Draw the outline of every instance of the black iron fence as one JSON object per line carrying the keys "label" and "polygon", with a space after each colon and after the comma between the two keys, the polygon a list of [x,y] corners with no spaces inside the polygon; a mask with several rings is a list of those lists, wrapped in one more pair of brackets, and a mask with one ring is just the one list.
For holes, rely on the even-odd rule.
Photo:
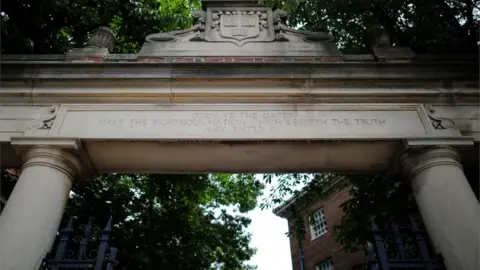
{"label": "black iron fence", "polygon": [[440,255],[434,255],[433,250],[430,245],[428,236],[420,220],[410,217],[407,222],[397,223],[390,222],[382,228],[378,227],[372,219],[373,242],[366,251],[368,263],[368,269],[373,270],[422,269],[431,270],[446,270],[443,260]]}
{"label": "black iron fence", "polygon": [[115,260],[117,252],[116,248],[110,247],[109,240],[112,229],[112,219],[111,217],[103,230],[90,221],[85,225],[75,226],[72,218],[66,227],[60,231],[55,243],[55,252],[48,253],[40,268],[42,270],[81,269],[104,270],[112,270],[116,262]]}

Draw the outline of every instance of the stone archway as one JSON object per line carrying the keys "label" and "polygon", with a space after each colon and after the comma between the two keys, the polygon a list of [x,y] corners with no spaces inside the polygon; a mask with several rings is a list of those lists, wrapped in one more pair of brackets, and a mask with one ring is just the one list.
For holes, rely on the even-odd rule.
{"label": "stone archway", "polygon": [[[445,256],[449,269],[477,269],[480,207],[462,170],[461,160],[480,139],[478,104],[478,65],[471,59],[440,60],[434,56],[415,56],[408,48],[384,47],[376,49],[374,55],[342,55],[327,33],[312,33],[290,29],[283,24],[284,12],[241,1],[204,1],[204,10],[196,12],[198,24],[187,30],[149,35],[138,56],[109,54],[113,37],[108,29],[102,28],[93,36],[89,47],[75,49],[65,55],[39,56],[2,56],[2,87],[0,91],[0,132],[2,168],[23,168],[19,181],[0,219],[0,269],[30,269],[39,263],[51,245],[72,183],[98,172],[361,172],[395,168],[403,170],[414,188],[422,215],[437,250]],[[248,18],[244,27],[240,18]],[[231,27],[238,29],[228,34]]]}

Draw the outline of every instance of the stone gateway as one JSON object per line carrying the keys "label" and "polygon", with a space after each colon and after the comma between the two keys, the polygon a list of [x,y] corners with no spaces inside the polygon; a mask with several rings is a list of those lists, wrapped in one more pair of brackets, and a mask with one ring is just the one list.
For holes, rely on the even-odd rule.
{"label": "stone gateway", "polygon": [[198,22],[189,29],[149,35],[138,55],[111,54],[115,38],[108,28],[102,27],[94,31],[88,47],[73,49],[65,55],[2,55],[0,99],[0,148],[2,168],[21,168],[20,177],[0,217],[0,269],[23,270],[37,268],[52,244],[72,185],[78,181],[87,181],[93,174],[115,172],[161,173],[236,172],[262,173],[323,172],[370,172],[390,170],[400,171],[412,186],[420,211],[436,252],[442,254],[449,269],[477,270],[480,238],[480,204],[468,181],[464,168],[477,166],[480,137],[478,56],[455,56],[454,60],[433,55],[416,55],[408,48],[386,46],[373,48],[373,55],[342,55],[328,33],[299,31],[284,25],[285,13],[247,0],[204,0],[203,9],[193,13]]}

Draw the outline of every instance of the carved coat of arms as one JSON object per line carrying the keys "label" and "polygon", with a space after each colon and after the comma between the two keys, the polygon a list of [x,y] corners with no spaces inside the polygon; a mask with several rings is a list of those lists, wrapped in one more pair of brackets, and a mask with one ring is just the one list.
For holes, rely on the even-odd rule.
{"label": "carved coat of arms", "polygon": [[223,14],[223,12],[219,14],[220,19],[220,35],[225,38],[231,38],[240,41],[249,38],[257,37],[260,33],[260,20],[259,15],[254,12],[235,12]]}
{"label": "carved coat of arms", "polygon": [[229,40],[234,43],[240,46],[250,41],[270,41],[272,39],[273,23],[269,23],[269,10],[265,9],[245,10],[226,10],[214,10],[216,11],[209,10],[210,18],[210,23],[209,40],[214,41],[225,41]]}

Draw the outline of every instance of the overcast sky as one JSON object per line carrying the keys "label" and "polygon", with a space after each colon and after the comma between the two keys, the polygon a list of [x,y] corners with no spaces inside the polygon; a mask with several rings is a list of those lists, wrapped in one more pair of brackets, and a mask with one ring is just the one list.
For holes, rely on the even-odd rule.
{"label": "overcast sky", "polygon": [[289,240],[285,234],[288,230],[287,221],[274,215],[271,211],[256,209],[248,215],[252,220],[252,222],[248,229],[252,236],[251,246],[257,248],[257,254],[251,259],[250,264],[258,266],[258,270],[292,270]]}
{"label": "overcast sky", "polygon": [[[257,207],[254,211],[250,212],[247,216],[253,220],[247,230],[252,234],[251,246],[257,248],[257,254],[251,259],[250,264],[258,266],[258,270],[292,270],[291,255],[290,250],[289,239],[286,235],[288,228],[287,220],[279,217],[273,214],[271,209],[265,210],[261,210]],[[268,196],[269,185],[268,187],[267,185],[264,196]],[[275,179],[272,180],[272,185],[275,185]]]}

